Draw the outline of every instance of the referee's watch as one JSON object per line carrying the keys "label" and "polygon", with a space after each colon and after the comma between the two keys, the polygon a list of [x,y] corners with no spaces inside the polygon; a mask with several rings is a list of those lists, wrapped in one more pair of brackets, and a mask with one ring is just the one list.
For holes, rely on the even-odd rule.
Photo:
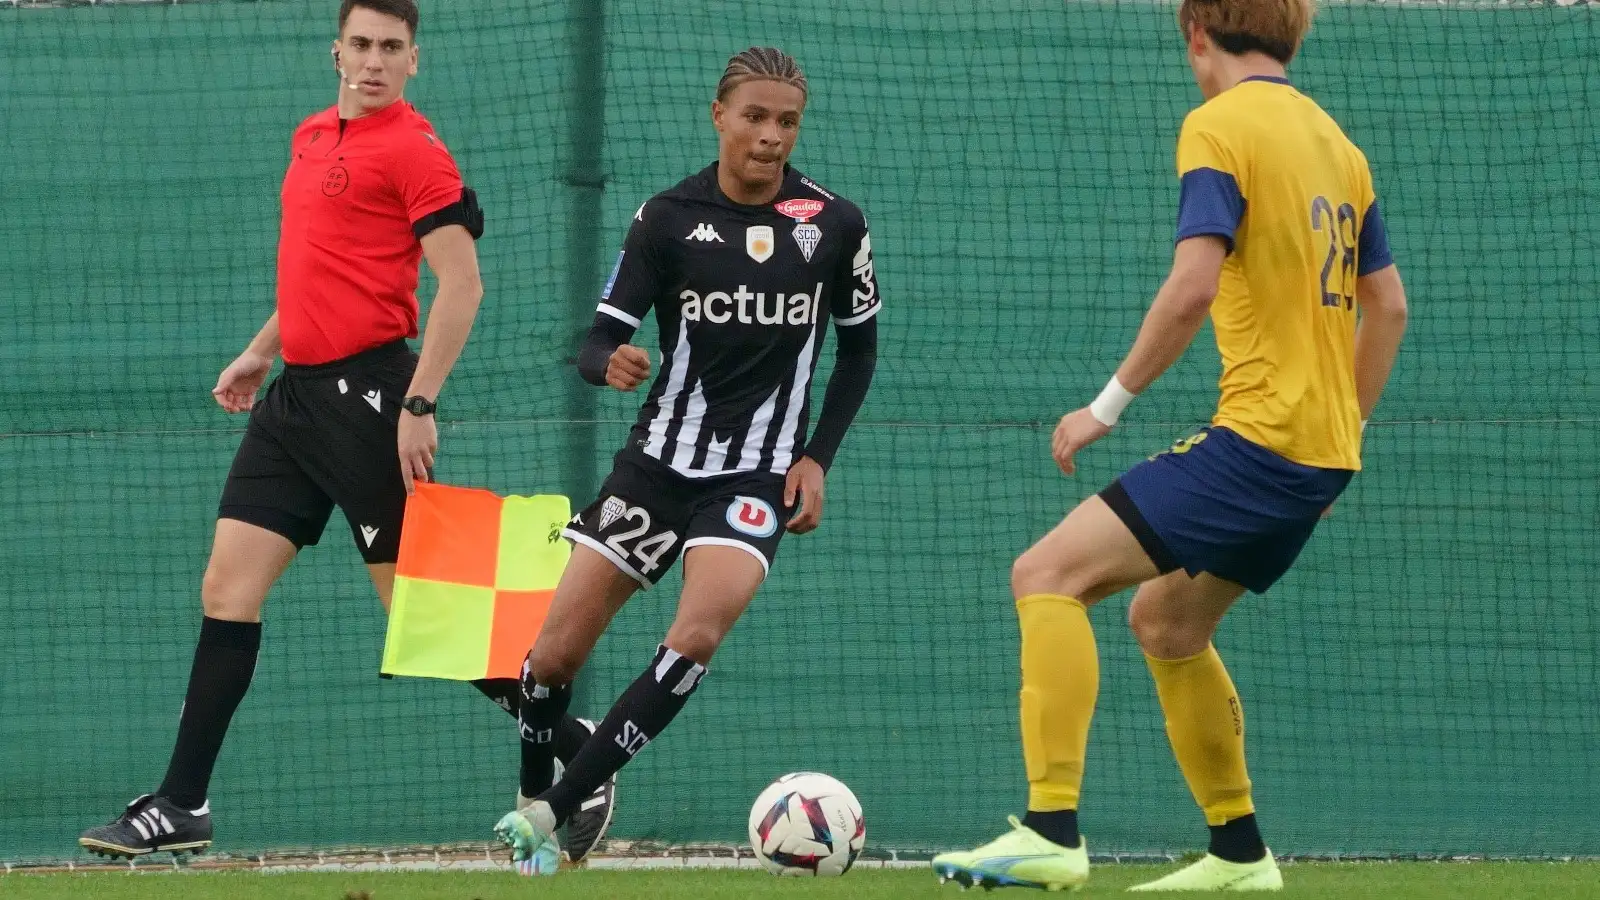
{"label": "referee's watch", "polygon": [[437,403],[419,395],[413,395],[405,398],[400,405],[402,409],[416,416],[433,415],[436,411]]}

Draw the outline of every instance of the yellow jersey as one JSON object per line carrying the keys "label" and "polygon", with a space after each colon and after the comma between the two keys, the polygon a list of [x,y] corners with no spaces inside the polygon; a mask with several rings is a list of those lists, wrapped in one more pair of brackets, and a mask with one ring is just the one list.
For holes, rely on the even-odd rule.
{"label": "yellow jersey", "polygon": [[1223,237],[1230,246],[1210,313],[1223,366],[1219,405],[1212,422],[1297,463],[1322,468],[1360,470],[1361,420],[1353,372],[1358,277],[1393,264],[1366,159],[1330,116],[1283,78],[1251,77],[1192,111],[1184,121],[1176,152],[1181,189],[1177,240],[1208,234]]}

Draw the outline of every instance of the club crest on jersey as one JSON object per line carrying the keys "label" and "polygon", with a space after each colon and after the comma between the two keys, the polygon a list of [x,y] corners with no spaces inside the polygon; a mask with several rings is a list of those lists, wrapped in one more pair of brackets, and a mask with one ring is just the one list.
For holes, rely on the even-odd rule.
{"label": "club crest on jersey", "polygon": [[620,518],[626,510],[626,503],[621,499],[615,496],[611,496],[602,504],[601,515],[598,530],[603,531]]}
{"label": "club crest on jersey", "polygon": [[803,222],[796,225],[792,232],[793,236],[800,248],[806,262],[810,262],[822,236],[820,228],[813,224]]}
{"label": "club crest on jersey", "polygon": [[746,247],[748,255],[758,263],[763,263],[773,255],[775,242],[774,229],[770,226],[748,226],[746,232]]}
{"label": "club crest on jersey", "polygon": [[747,496],[736,496],[726,512],[726,522],[736,531],[758,538],[768,538],[776,532],[778,525],[777,517],[770,504],[761,499]]}
{"label": "club crest on jersey", "polygon": [[813,199],[795,198],[775,204],[775,209],[781,214],[800,222],[804,222],[819,215],[825,206],[823,201]]}

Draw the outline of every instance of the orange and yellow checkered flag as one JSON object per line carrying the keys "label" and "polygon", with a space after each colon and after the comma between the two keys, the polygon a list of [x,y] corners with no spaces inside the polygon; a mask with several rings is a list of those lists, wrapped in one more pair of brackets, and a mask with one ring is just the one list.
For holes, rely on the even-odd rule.
{"label": "orange and yellow checkered flag", "polygon": [[501,497],[489,491],[420,482],[407,502],[382,665],[383,674],[464,680],[519,677],[522,663],[544,621],[557,583],[570,554],[570,546],[558,534],[571,515],[567,497],[551,495]]}

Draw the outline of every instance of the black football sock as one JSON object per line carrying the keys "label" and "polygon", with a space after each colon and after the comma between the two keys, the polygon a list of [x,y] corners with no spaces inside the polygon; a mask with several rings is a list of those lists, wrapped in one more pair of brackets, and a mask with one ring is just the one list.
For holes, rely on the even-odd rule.
{"label": "black football sock", "polygon": [[706,671],[705,667],[661,644],[651,664],[623,693],[566,769],[561,779],[538,797],[550,804],[558,824],[565,822],[582,801],[619,770],[642,748],[661,733],[686,704]]}
{"label": "black football sock", "polygon": [[165,778],[157,793],[185,810],[199,809],[205,804],[212,772],[233,715],[248,690],[257,662],[262,628],[261,623],[227,621],[205,617],[201,627],[175,745]]}
{"label": "black football sock", "polygon": [[554,779],[555,737],[563,722],[572,694],[570,685],[546,686],[536,683],[529,667],[525,664],[520,692],[519,730],[521,741],[520,791],[523,797],[533,797],[550,787]]}
{"label": "black football sock", "polygon": [[564,716],[554,735],[554,747],[555,757],[565,765],[569,765],[584,745],[594,733],[569,714]]}
{"label": "black football sock", "polygon": [[1224,860],[1237,863],[1250,863],[1262,860],[1268,853],[1259,831],[1255,814],[1250,814],[1229,821],[1219,826],[1210,826],[1210,840],[1209,853]]}
{"label": "black football sock", "polygon": [[1077,810],[1066,810],[1042,812],[1029,810],[1023,820],[1023,825],[1033,830],[1051,842],[1067,848],[1078,847],[1079,839]]}
{"label": "black football sock", "polygon": [[520,685],[518,679],[508,678],[486,678],[471,681],[470,684],[486,696],[498,706],[514,717],[519,717]]}

